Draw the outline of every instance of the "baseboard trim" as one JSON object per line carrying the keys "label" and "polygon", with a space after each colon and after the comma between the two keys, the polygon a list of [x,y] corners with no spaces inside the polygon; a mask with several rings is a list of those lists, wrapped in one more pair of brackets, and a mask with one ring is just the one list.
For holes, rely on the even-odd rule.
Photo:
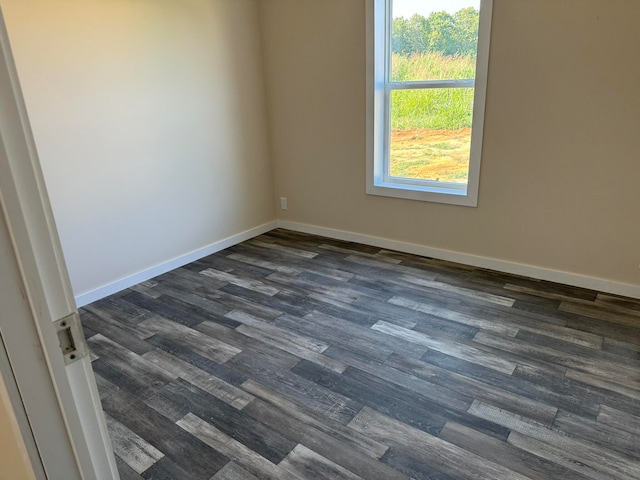
{"label": "baseboard trim", "polygon": [[318,235],[341,240],[355,242],[387,249],[469,265],[583,288],[640,299],[640,286],[528,265],[441,249],[363,234],[300,223],[279,220],[267,223],[224,239],[139,272],[87,292],[75,296],[77,306],[81,307],[172,270],[277,228]]}
{"label": "baseboard trim", "polygon": [[75,299],[77,306],[81,307],[101,299],[125,289],[192,262],[272,230],[278,226],[277,222],[273,221],[245,231],[208,245],[147,269],[118,280],[87,292],[77,295]]}
{"label": "baseboard trim", "polygon": [[286,221],[278,221],[278,227],[295,231],[323,236],[336,239],[355,242],[382,248],[474,266],[482,268],[544,280],[633,298],[640,299],[640,286],[544,268],[485,257],[430,247],[362,234],[312,225]]}

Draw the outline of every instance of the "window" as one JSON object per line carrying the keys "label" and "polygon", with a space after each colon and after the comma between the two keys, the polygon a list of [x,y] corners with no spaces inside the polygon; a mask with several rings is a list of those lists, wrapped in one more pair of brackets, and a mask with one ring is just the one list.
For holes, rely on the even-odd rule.
{"label": "window", "polygon": [[377,195],[471,206],[477,206],[487,76],[492,0],[369,0],[368,4],[368,82],[367,119],[368,124],[367,193]]}

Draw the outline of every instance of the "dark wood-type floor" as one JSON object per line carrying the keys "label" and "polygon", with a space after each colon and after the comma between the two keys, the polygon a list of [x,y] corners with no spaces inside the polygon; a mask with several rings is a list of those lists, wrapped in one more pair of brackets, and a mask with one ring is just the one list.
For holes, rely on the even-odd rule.
{"label": "dark wood-type floor", "polygon": [[139,479],[409,479],[640,479],[640,302],[604,294],[314,236],[276,230],[83,308],[81,314],[122,480]]}

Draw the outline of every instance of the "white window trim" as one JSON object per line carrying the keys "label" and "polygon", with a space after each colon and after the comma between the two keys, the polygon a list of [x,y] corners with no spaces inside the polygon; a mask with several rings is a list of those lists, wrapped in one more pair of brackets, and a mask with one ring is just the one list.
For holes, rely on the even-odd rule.
{"label": "white window trim", "polygon": [[[367,92],[366,112],[367,126],[366,139],[367,175],[366,194],[458,205],[473,207],[477,207],[484,125],[493,0],[481,0],[480,17],[471,145],[468,182],[466,186],[461,184],[439,182],[437,186],[432,182],[409,179],[405,180],[395,178],[386,180],[384,173],[385,131],[388,127],[388,121],[385,117],[385,96],[388,90],[385,86],[385,61],[375,61],[379,58],[384,58],[386,49],[385,40],[386,18],[390,17],[386,0],[366,0]],[[427,88],[443,86],[452,82],[412,82],[411,87]]]}

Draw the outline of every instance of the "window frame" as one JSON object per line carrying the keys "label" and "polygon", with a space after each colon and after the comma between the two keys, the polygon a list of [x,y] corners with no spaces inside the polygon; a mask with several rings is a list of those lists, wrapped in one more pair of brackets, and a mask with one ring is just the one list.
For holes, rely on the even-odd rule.
{"label": "window frame", "polygon": [[[484,126],[493,0],[481,0],[475,80],[443,80],[412,82],[390,82],[390,58],[391,40],[392,0],[367,0],[367,7],[367,174],[366,194],[458,205],[473,207],[477,207]],[[470,88],[475,87],[468,181],[466,185],[460,184],[388,176],[388,144],[390,136],[390,95],[393,90],[435,88]]]}

